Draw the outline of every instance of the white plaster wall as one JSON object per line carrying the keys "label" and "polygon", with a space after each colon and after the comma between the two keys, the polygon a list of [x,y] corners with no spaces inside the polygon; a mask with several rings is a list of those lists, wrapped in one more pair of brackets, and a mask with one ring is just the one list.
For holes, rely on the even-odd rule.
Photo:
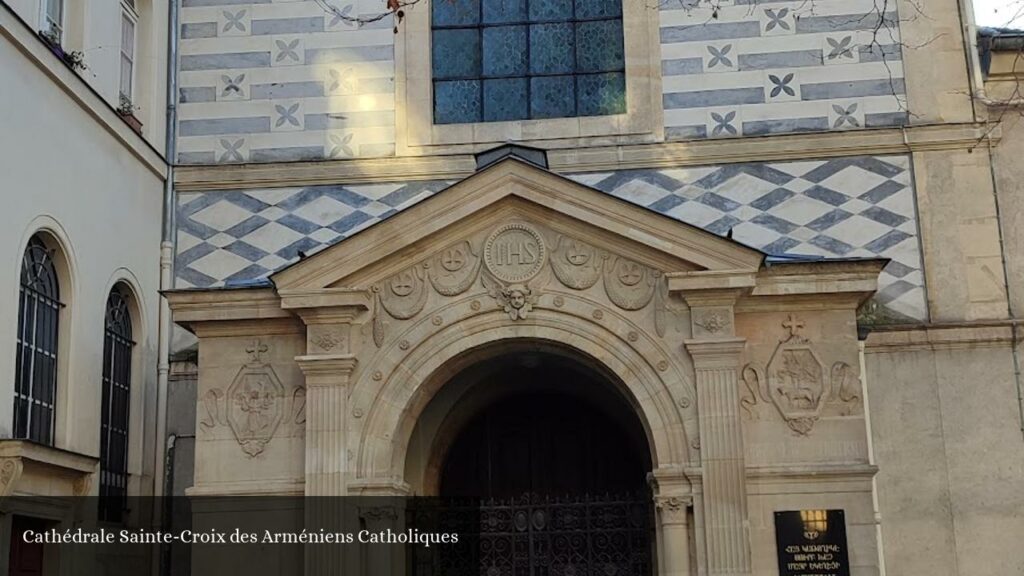
{"label": "white plaster wall", "polygon": [[74,281],[61,286],[61,299],[69,305],[61,319],[69,337],[62,340],[60,353],[68,360],[57,412],[68,415],[57,426],[56,446],[98,457],[104,310],[110,287],[119,279],[128,279],[137,291],[142,311],[135,334],[138,359],[133,383],[130,470],[137,475],[143,464],[142,447],[152,445],[152,438],[139,433],[143,422],[155,423],[155,398],[159,249],[163,180],[46,76],[6,38],[0,34],[0,68],[6,78],[18,78],[18,82],[6,82],[0,93],[0,186],[4,203],[0,212],[0,437],[9,436],[12,426],[15,347],[20,269],[24,245],[38,226],[54,227],[68,247]]}
{"label": "white plaster wall", "polygon": [[[88,68],[78,74],[112,107],[117,108],[119,103],[120,48],[121,34],[121,0],[65,0],[64,46],[67,51],[82,51]],[[138,109],[134,114],[143,123],[143,137],[158,150],[163,150],[165,141],[167,28],[168,0],[135,0],[138,17],[136,28],[134,103]],[[34,30],[40,29],[41,0],[7,0],[11,10]]]}

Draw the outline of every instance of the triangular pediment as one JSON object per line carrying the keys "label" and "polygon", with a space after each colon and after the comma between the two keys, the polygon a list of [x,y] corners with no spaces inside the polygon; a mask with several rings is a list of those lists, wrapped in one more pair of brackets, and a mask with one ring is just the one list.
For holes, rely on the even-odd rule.
{"label": "triangular pediment", "polygon": [[[421,260],[428,266],[427,259],[455,245],[465,245],[467,250],[492,264],[503,259],[530,259],[531,254],[504,254],[500,241],[497,248],[492,248],[499,228],[518,227],[519,232],[508,232],[505,236],[534,235],[545,253],[569,250],[567,242],[577,242],[598,254],[608,254],[628,259],[667,273],[698,270],[758,271],[764,256],[759,251],[625,201],[514,158],[506,158],[419,203],[320,252],[279,271],[271,276],[279,292],[367,287]],[[526,251],[531,251],[532,242],[527,242]]]}

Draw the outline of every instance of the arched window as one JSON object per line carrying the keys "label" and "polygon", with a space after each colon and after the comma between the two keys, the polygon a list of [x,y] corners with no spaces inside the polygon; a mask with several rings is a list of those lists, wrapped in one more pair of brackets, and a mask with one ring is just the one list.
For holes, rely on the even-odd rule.
{"label": "arched window", "polygon": [[431,8],[434,105],[434,123],[443,124],[622,114],[626,112],[625,57],[621,0],[434,0]]}
{"label": "arched window", "polygon": [[100,520],[120,522],[127,503],[129,413],[133,347],[131,318],[126,290],[116,285],[109,295],[106,306],[103,359],[100,456]]}
{"label": "arched window", "polygon": [[54,258],[55,250],[48,247],[39,235],[34,235],[30,240],[23,256],[18,317],[13,436],[47,444],[53,444],[56,389],[58,362],[58,325],[61,307],[59,284]]}

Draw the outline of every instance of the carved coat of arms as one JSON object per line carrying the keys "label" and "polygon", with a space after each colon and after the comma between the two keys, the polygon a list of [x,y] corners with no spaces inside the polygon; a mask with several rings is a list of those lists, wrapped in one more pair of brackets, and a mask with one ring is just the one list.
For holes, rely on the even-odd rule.
{"label": "carved coat of arms", "polygon": [[748,394],[741,398],[741,404],[748,414],[753,414],[759,398],[772,403],[792,430],[801,435],[809,434],[828,403],[845,407],[840,414],[848,414],[859,401],[859,381],[851,367],[844,362],[836,362],[831,369],[830,382],[826,381],[825,365],[820,360],[810,341],[799,333],[805,324],[791,314],[783,324],[788,334],[778,343],[765,371],[752,362],[743,368],[742,378],[747,387]]}
{"label": "carved coat of arms", "polygon": [[262,354],[267,351],[267,346],[256,341],[248,350],[251,360],[241,368],[227,391],[227,422],[243,451],[250,456],[255,456],[261,453],[272,438],[283,417],[284,388],[271,366],[262,360]]}

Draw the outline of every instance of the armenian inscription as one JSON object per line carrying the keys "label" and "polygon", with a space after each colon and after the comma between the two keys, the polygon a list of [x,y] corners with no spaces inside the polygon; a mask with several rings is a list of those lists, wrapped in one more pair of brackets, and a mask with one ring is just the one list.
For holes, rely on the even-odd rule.
{"label": "armenian inscription", "polygon": [[850,576],[844,510],[818,510],[778,511],[774,514],[779,572],[780,576]]}

